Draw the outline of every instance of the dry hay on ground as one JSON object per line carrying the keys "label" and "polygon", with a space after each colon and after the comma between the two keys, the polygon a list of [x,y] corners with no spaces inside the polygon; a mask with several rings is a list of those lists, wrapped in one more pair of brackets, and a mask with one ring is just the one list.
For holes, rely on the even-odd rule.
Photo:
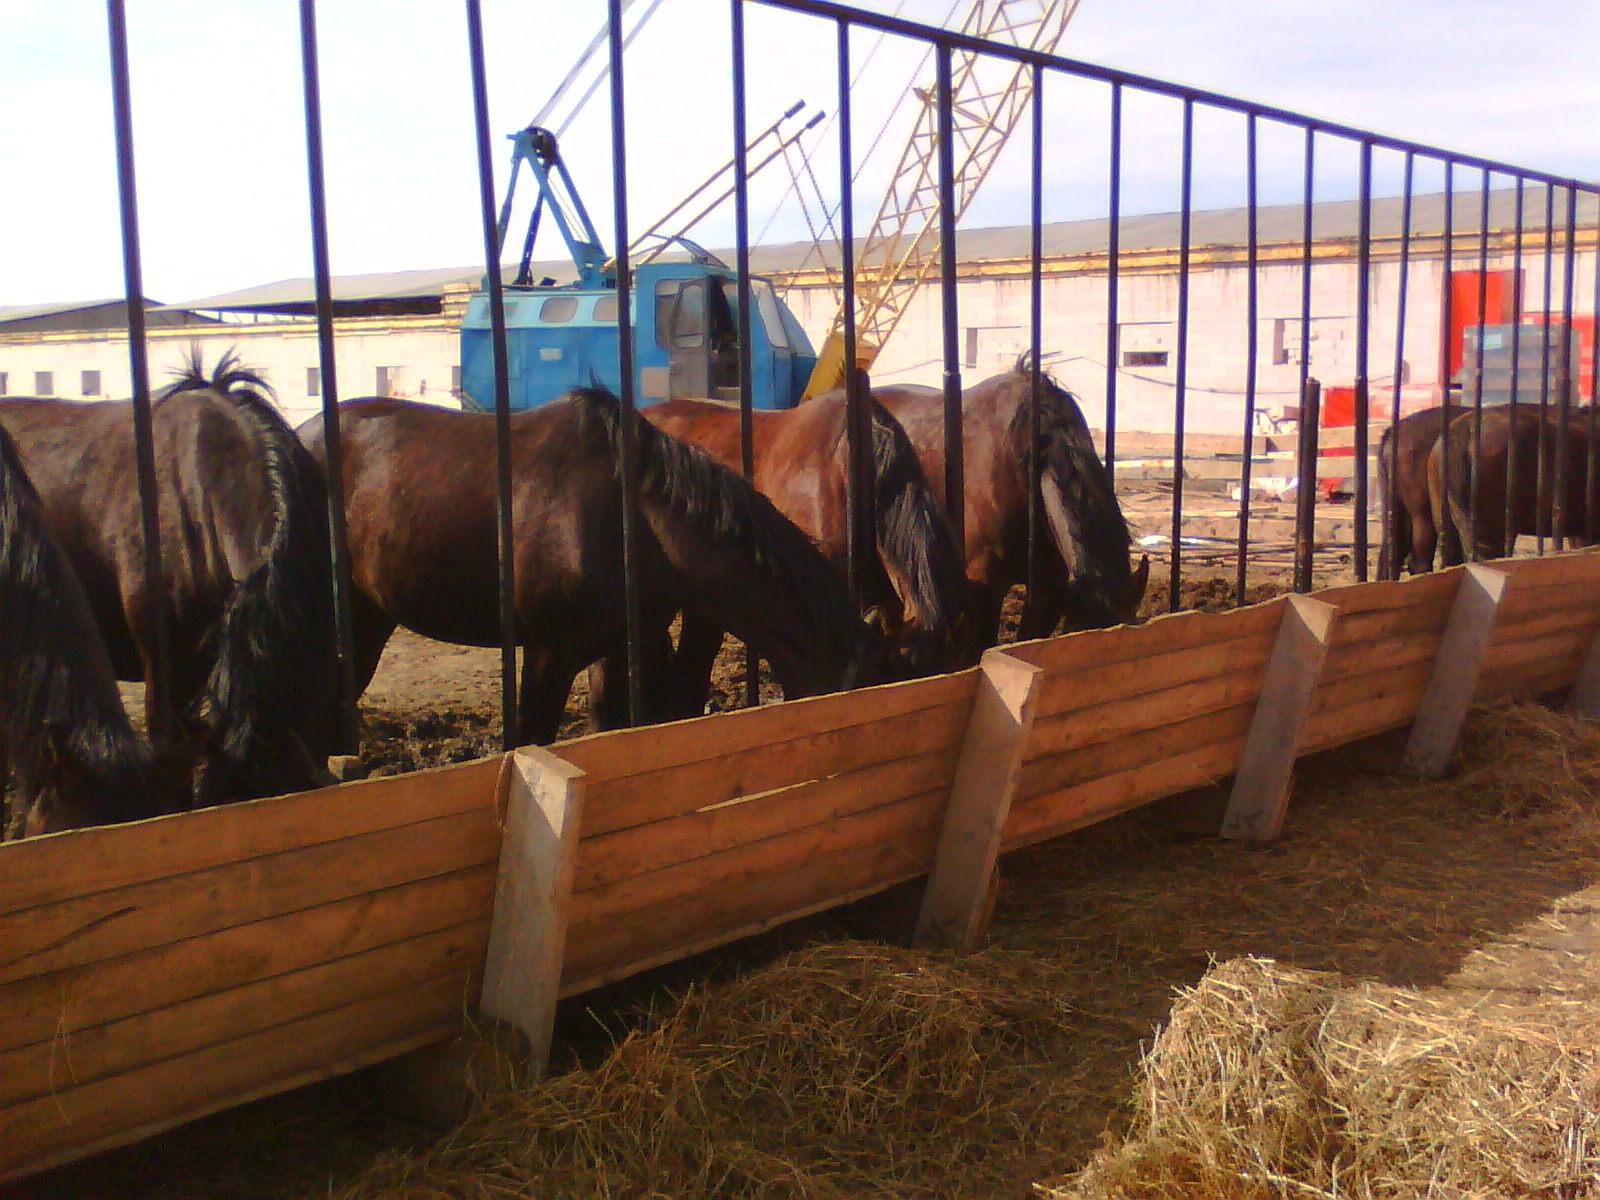
{"label": "dry hay on ground", "polygon": [[1594,1196],[1600,1187],[1600,994],[1509,1002],[1470,991],[1398,989],[1246,957],[1221,964],[1181,997],[1142,1065],[1135,1132],[1124,1146],[1105,1153],[1069,1186],[1040,1190],[1061,1200],[1319,1197]]}
{"label": "dry hay on ground", "polygon": [[[1466,769],[1450,782],[1379,781],[1331,758],[1306,767],[1285,841],[1266,847],[1173,839],[1152,810],[1010,858],[992,946],[969,958],[857,944],[818,945],[730,981],[696,988],[627,1036],[595,1068],[572,1070],[526,1093],[501,1098],[429,1150],[390,1154],[334,1195],[343,1200],[597,1196],[987,1197],[1026,1194],[1033,1180],[1060,1178],[1105,1151],[1103,1138],[1145,1118],[1128,1107],[1134,1061],[1153,1029],[1167,1022],[1161,1055],[1178,1040],[1208,1062],[1210,1075],[1156,1108],[1188,1107],[1208,1085],[1226,1098],[1238,1079],[1261,1122],[1228,1112],[1250,1154],[1304,1141],[1307,1162],[1327,1164],[1332,1134],[1308,1126],[1340,1103],[1368,1105],[1364,1125],[1339,1124],[1377,1162],[1376,1138],[1391,1133],[1440,1142],[1426,1127],[1426,1099],[1458,1121],[1451,1147],[1490,1125],[1489,1100],[1525,1117],[1564,1070],[1573,1121],[1589,1121],[1595,1018],[1567,1003],[1513,1017],[1431,999],[1415,989],[1446,980],[1469,952],[1600,876],[1600,825],[1592,802],[1600,774],[1600,730],[1528,704],[1478,713],[1469,732]],[[1364,1192],[1292,1164],[1275,1177],[1256,1164],[1257,1182],[1205,1192],[1187,1177],[1157,1196],[1391,1195],[1410,1167],[1394,1167]],[[1264,1010],[1256,1040],[1235,1048],[1199,1021],[1229,997]],[[1467,1074],[1436,1057],[1468,1031],[1480,1031],[1489,1094],[1474,1098]],[[1269,953],[1295,962],[1293,969],[1252,961],[1214,973],[1168,1021],[1173,989],[1197,983],[1213,955]],[[1358,1098],[1338,1099],[1299,1046],[1314,1034]],[[1485,1184],[1495,1194],[1533,1191],[1565,1168],[1540,1160],[1521,1184]],[[1380,1003],[1416,1022],[1401,1036],[1382,1033]],[[1109,1176],[1101,1196],[1144,1195],[1130,1176]],[[1239,992],[1240,973],[1278,981],[1276,994]],[[1553,1088],[1547,1127],[1530,1127],[1548,1145],[1561,1141]],[[1244,1057],[1270,1052],[1258,1084],[1245,1084]],[[1297,1089],[1315,1099],[1297,1110],[1282,1097]],[[1546,1077],[1518,1072],[1545,1061]]]}

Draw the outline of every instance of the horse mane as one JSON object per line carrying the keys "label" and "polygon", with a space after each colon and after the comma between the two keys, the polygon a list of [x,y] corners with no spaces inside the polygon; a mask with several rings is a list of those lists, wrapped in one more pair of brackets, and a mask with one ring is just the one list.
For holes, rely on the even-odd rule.
{"label": "horse mane", "polygon": [[[848,648],[857,660],[865,650],[870,635],[827,562],[808,536],[785,517],[748,480],[721,465],[706,452],[658,430],[642,418],[635,423],[639,495],[656,500],[716,540],[741,545],[771,581],[801,599],[814,632],[832,644]],[[582,423],[599,426],[614,457],[620,478],[622,419],[620,400],[603,386],[589,386],[569,393]]]}
{"label": "horse mane", "polygon": [[8,433],[0,428],[0,732],[17,777],[23,809],[45,804],[72,803],[75,798],[57,794],[57,775],[62,768],[76,770],[84,797],[93,802],[93,812],[74,812],[72,824],[134,820],[164,811],[149,789],[155,756],[133,729],[121,701],[114,672],[82,586],[65,553],[45,526],[41,503]]}
{"label": "horse mane", "polygon": [[964,608],[967,585],[963,559],[941,509],[929,489],[914,446],[901,424],[876,400],[869,396],[874,458],[874,504],[878,537],[884,558],[895,565],[908,586],[923,631],[942,637],[951,631]]}
{"label": "horse mane", "polygon": [[[1071,573],[1073,594],[1083,620],[1093,627],[1123,622],[1132,584],[1130,557],[1131,535],[1115,494],[1112,476],[1098,456],[1090,431],[1074,396],[1041,368],[1040,424],[1041,486],[1056,489],[1062,521],[1047,518]],[[1031,387],[1033,364],[1030,352],[1019,356],[1011,371],[1012,386],[1020,387],[1025,395],[1013,417],[1009,434],[1024,472],[1024,487],[1035,447],[1031,444],[1027,390]],[[1047,515],[1052,506],[1046,497]]]}
{"label": "horse mane", "polygon": [[325,492],[319,468],[270,399],[273,389],[230,350],[207,377],[196,355],[162,398],[193,391],[208,392],[232,407],[252,430],[272,515],[271,530],[255,566],[236,583],[208,641],[216,654],[193,713],[213,731],[196,785],[198,806],[291,789],[302,765],[320,766],[315,751],[296,730],[321,725],[331,733],[334,716],[331,703],[336,648]]}

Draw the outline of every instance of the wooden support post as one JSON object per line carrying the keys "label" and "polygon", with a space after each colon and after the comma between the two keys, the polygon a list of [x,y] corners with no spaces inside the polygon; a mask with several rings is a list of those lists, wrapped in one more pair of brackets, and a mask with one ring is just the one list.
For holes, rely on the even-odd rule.
{"label": "wooden support post", "polygon": [[993,648],[983,654],[975,697],[934,862],[914,934],[913,945],[946,947],[965,953],[976,949],[992,914],[992,887],[997,859],[1032,724],[1042,669]]}
{"label": "wooden support post", "polygon": [[1567,711],[1577,717],[1591,721],[1600,720],[1600,634],[1591,644],[1583,661],[1580,665],[1567,700]]}
{"label": "wooden support post", "polygon": [[536,746],[514,750],[494,909],[492,914],[480,1008],[484,1016],[505,1020],[523,1031],[531,1045],[530,1080],[542,1077],[546,1068],[564,957],[568,910],[585,786],[583,770]]}
{"label": "wooden support post", "polygon": [[584,791],[584,772],[544,749],[528,746],[505,756],[498,791],[503,808],[503,833],[479,1013],[456,1038],[424,1047],[373,1068],[384,1106],[399,1115],[439,1128],[461,1121],[484,1096],[516,1088],[541,1077],[546,1071],[564,956],[567,915]]}
{"label": "wooden support post", "polygon": [[1426,687],[1401,762],[1401,772],[1434,777],[1444,773],[1456,748],[1460,730],[1477,688],[1483,659],[1491,638],[1498,609],[1510,578],[1508,572],[1474,563],[1464,568],[1430,678]]}
{"label": "wooden support post", "polygon": [[1221,830],[1221,836],[1266,841],[1278,836],[1284,820],[1300,738],[1310,711],[1339,609],[1304,595],[1286,596],[1284,611],[1240,760]]}

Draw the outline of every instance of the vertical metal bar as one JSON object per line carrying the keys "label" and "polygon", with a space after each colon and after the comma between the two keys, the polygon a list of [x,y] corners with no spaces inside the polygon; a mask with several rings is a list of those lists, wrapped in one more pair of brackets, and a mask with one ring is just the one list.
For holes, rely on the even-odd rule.
{"label": "vertical metal bar", "polygon": [[[1441,250],[1442,273],[1441,334],[1439,354],[1439,378],[1441,391],[1442,423],[1440,437],[1442,490],[1445,497],[1452,495],[1450,451],[1452,414],[1451,409],[1451,363],[1453,348],[1453,290],[1452,271],[1453,265],[1454,207],[1453,198],[1454,162],[1447,159],[1444,166],[1443,220]],[[1442,546],[1448,540],[1451,524],[1447,500],[1444,526],[1439,531]]]}
{"label": "vertical metal bar", "polygon": [[147,668],[147,725],[153,741],[163,745],[175,737],[167,592],[164,582],[159,514],[159,498],[154,446],[153,406],[150,392],[131,107],[131,82],[128,58],[126,14],[123,0],[108,0],[108,21],[127,316],[136,468],[139,494],[144,586],[147,598],[152,643]]}
{"label": "vertical metal bar", "polygon": [[501,630],[502,749],[509,750],[517,745],[520,735],[516,682],[517,624],[515,606],[515,548],[511,480],[512,471],[509,372],[503,288],[500,269],[498,228],[490,140],[485,61],[480,0],[466,0],[466,4],[479,183],[480,214],[484,241],[494,363],[499,610]]}
{"label": "vertical metal bar", "polygon": [[850,25],[840,20],[836,27],[837,96],[840,134],[841,240],[842,305],[845,318],[843,332],[847,477],[847,547],[850,590],[858,608],[864,607],[864,581],[861,540],[865,525],[862,487],[864,447],[862,413],[865,403],[857,370],[857,345],[854,226],[852,197],[854,172],[852,132]]}
{"label": "vertical metal bar", "polygon": [[1600,487],[1600,463],[1596,460],[1600,449],[1600,387],[1600,194],[1590,196],[1595,200],[1596,232],[1594,247],[1594,299],[1591,311],[1595,316],[1595,322],[1591,327],[1590,385],[1588,398],[1585,500],[1585,543],[1593,546],[1600,538],[1600,512],[1596,512],[1600,501],[1597,491]]}
{"label": "vertical metal bar", "polygon": [[1518,176],[1515,188],[1515,222],[1513,264],[1512,330],[1508,414],[1513,439],[1506,455],[1503,552],[1506,557],[1514,556],[1518,534],[1515,525],[1515,501],[1518,479],[1515,434],[1518,424],[1518,404],[1523,297],[1524,216],[1525,178]]}
{"label": "vertical metal bar", "polygon": [[1469,524],[1472,530],[1471,544],[1463,548],[1471,561],[1477,561],[1478,532],[1480,528],[1479,498],[1480,488],[1477,475],[1482,463],[1483,394],[1485,378],[1484,362],[1487,296],[1487,274],[1491,175],[1486,169],[1483,173],[1480,200],[1480,217],[1477,304],[1477,342],[1474,360],[1474,397],[1471,464],[1473,472],[1468,492]]}
{"label": "vertical metal bar", "polygon": [[[1042,243],[1044,115],[1044,69],[1036,64],[1032,70],[1032,114],[1030,156],[1032,201],[1030,211],[1031,230],[1030,253],[1030,351],[1031,373],[1029,401],[1029,428],[1027,536],[1025,581],[1029,606],[1037,605],[1040,595],[1038,542],[1041,522],[1040,464],[1042,368]],[[1108,470],[1114,488],[1114,469],[1108,465]]]}
{"label": "vertical metal bar", "polygon": [[319,352],[319,378],[328,468],[326,481],[338,676],[338,744],[341,754],[356,754],[360,748],[355,675],[350,565],[344,496],[336,343],[333,323],[325,183],[321,123],[315,0],[301,0],[300,19],[308,177]]}
{"label": "vertical metal bar", "polygon": [[612,153],[619,340],[621,420],[621,484],[623,496],[623,551],[628,689],[630,720],[636,724],[642,717],[641,650],[641,600],[638,577],[637,420],[634,368],[632,275],[629,254],[625,95],[621,0],[608,0]]}
{"label": "vertical metal bar", "polygon": [[[739,366],[740,462],[744,478],[754,481],[753,414],[753,376],[752,357],[755,323],[750,282],[746,66],[746,50],[743,0],[730,0],[732,71],[737,292],[740,337]],[[759,705],[759,657],[749,645],[744,645],[745,701],[747,708]]]}
{"label": "vertical metal bar", "polygon": [[1247,115],[1246,134],[1247,245],[1245,407],[1243,437],[1243,456],[1241,466],[1237,569],[1235,585],[1235,604],[1242,607],[1245,603],[1247,579],[1250,503],[1253,468],[1253,445],[1258,379],[1257,364],[1259,343],[1259,219],[1258,126],[1256,114]]}
{"label": "vertical metal bar", "polygon": [[1187,347],[1189,316],[1189,281],[1192,223],[1193,126],[1194,102],[1186,96],[1183,102],[1180,189],[1180,252],[1178,285],[1174,410],[1173,490],[1171,548],[1168,612],[1181,610],[1181,563],[1187,367]]}
{"label": "vertical metal bar", "polygon": [[1537,428],[1535,498],[1536,553],[1542,556],[1545,551],[1545,540],[1552,527],[1547,518],[1545,501],[1549,493],[1547,453],[1549,402],[1549,378],[1551,362],[1549,327],[1553,294],[1555,218],[1554,211],[1554,187],[1545,184],[1545,218],[1543,259],[1542,320],[1540,325],[1539,382],[1539,422]]}
{"label": "vertical metal bar", "polygon": [[1106,359],[1105,436],[1104,452],[1107,468],[1114,473],[1116,453],[1119,334],[1119,279],[1122,151],[1122,84],[1114,81],[1111,85],[1110,112],[1109,184],[1107,247],[1107,336]]}
{"label": "vertical metal bar", "polygon": [[1396,338],[1392,385],[1390,439],[1391,454],[1388,469],[1387,489],[1389,500],[1385,516],[1386,578],[1397,580],[1400,576],[1398,518],[1397,514],[1400,447],[1399,438],[1404,380],[1406,368],[1405,354],[1414,189],[1415,155],[1407,150],[1404,162],[1400,257],[1398,268],[1396,313]]}
{"label": "vertical metal bar", "polygon": [[1304,480],[1309,476],[1314,480],[1318,455],[1321,384],[1316,378],[1308,378],[1301,394],[1301,420],[1298,450],[1298,470],[1301,483],[1296,496],[1296,542],[1294,591],[1307,593],[1312,589],[1313,577],[1312,539],[1314,528],[1315,487],[1305,487]]}
{"label": "vertical metal bar", "polygon": [[1559,339],[1559,380],[1554,489],[1552,507],[1553,539],[1556,551],[1564,550],[1567,533],[1567,492],[1570,470],[1568,456],[1572,401],[1574,386],[1572,363],[1572,327],[1574,306],[1577,191],[1570,186],[1567,190],[1567,216],[1564,239],[1562,310],[1562,329]]}
{"label": "vertical metal bar", "polygon": [[1356,328],[1354,468],[1355,478],[1353,555],[1357,582],[1366,582],[1368,578],[1368,489],[1370,350],[1370,293],[1372,222],[1372,139],[1364,139],[1360,148],[1358,271],[1356,294]]}
{"label": "vertical metal bar", "polygon": [[1318,414],[1307,412],[1307,400],[1311,394],[1311,329],[1314,216],[1315,126],[1307,126],[1305,132],[1303,187],[1300,370],[1301,410],[1297,483],[1295,585],[1297,591],[1310,591],[1313,568],[1313,533],[1315,509],[1318,431],[1313,426]]}
{"label": "vertical metal bar", "polygon": [[940,211],[941,303],[943,316],[945,480],[947,513],[958,546],[965,546],[964,497],[964,458],[957,294],[957,261],[954,178],[953,92],[951,50],[946,42],[937,47],[938,188]]}

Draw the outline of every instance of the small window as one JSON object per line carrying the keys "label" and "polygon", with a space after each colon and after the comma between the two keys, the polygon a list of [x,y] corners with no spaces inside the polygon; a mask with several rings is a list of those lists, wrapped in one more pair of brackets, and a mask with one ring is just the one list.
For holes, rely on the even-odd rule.
{"label": "small window", "polygon": [[1164,367],[1168,365],[1169,355],[1164,349],[1155,351],[1127,351],[1123,353],[1122,362],[1123,367]]}
{"label": "small window", "polygon": [[598,299],[595,303],[593,311],[593,319],[597,322],[608,322],[613,323],[618,320],[618,300],[614,295]]}
{"label": "small window", "polygon": [[578,303],[576,297],[552,297],[544,301],[540,309],[539,318],[541,322],[550,324],[565,323],[572,321],[576,313]]}
{"label": "small window", "polygon": [[101,394],[101,372],[97,370],[83,370],[81,374],[81,385],[80,394],[84,396],[97,396]]}
{"label": "small window", "polygon": [[784,323],[782,312],[772,285],[764,281],[756,281],[754,288],[759,312],[770,343],[775,349],[785,349],[789,347],[789,335]]}
{"label": "small window", "polygon": [[9,395],[9,379],[8,372],[0,371],[0,396]]}
{"label": "small window", "polygon": [[392,366],[378,366],[376,370],[376,394],[385,397],[398,394],[397,390],[403,368]]}
{"label": "small window", "polygon": [[311,396],[320,396],[322,392],[320,373],[320,368],[316,367],[306,368],[306,395]]}
{"label": "small window", "polygon": [[963,366],[968,369],[976,368],[978,364],[979,331],[978,327],[966,327],[965,350]]}
{"label": "small window", "polygon": [[34,376],[34,393],[39,396],[54,396],[54,390],[53,371],[35,371]]}
{"label": "small window", "polygon": [[459,397],[463,392],[462,370],[461,365],[457,364],[452,366],[451,371],[451,387],[452,393]]}

